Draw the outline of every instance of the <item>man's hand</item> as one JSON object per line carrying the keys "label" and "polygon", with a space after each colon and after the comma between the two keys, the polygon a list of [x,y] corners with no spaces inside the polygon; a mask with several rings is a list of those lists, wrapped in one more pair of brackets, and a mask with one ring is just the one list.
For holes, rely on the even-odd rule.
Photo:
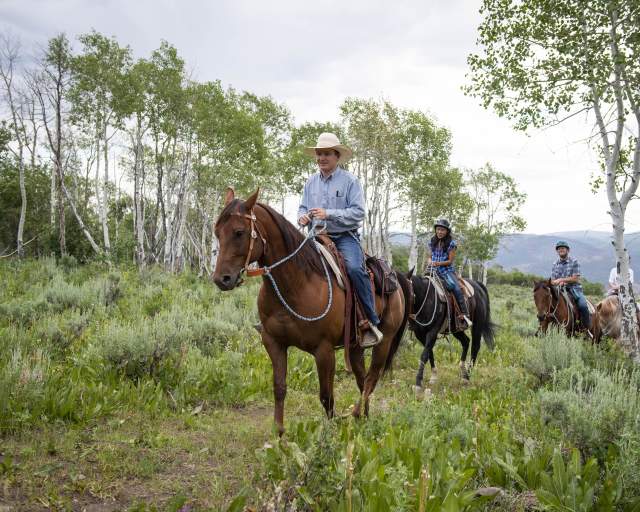
{"label": "man's hand", "polygon": [[326,210],[323,208],[313,208],[308,211],[311,216],[320,220],[324,220],[328,218],[327,217]]}
{"label": "man's hand", "polygon": [[310,218],[308,214],[304,214],[298,218],[298,224],[301,226],[305,226],[310,222]]}
{"label": "man's hand", "polygon": [[564,280],[561,278],[557,279],[555,279],[551,281],[551,284],[555,286],[558,286],[564,284]]}

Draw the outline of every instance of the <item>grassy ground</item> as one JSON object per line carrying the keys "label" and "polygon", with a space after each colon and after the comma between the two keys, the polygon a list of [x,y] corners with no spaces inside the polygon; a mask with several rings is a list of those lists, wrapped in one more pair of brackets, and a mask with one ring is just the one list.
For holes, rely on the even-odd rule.
{"label": "grassy ground", "polygon": [[[241,510],[245,507],[261,510],[523,510],[533,507],[551,510],[637,510],[640,485],[640,402],[637,395],[640,379],[615,347],[593,348],[555,334],[541,340],[530,337],[536,328],[530,290],[505,286],[490,287],[495,322],[501,325],[493,353],[483,348],[470,385],[460,380],[457,363],[461,349],[456,341],[438,341],[439,379],[425,396],[411,390],[420,350],[408,336],[398,355],[394,371],[378,387],[371,403],[371,418],[356,423],[347,415],[357,396],[354,378],[345,372],[340,352],[336,384],[336,406],[341,418],[325,420],[317,395],[316,371],[311,356],[291,350],[285,416],[287,435],[279,441],[273,431],[270,363],[251,324],[255,321],[255,284],[224,295],[194,275],[170,276],[154,269],[143,273],[48,261],[0,263],[0,510]],[[498,493],[494,498],[476,496],[481,493]]]}

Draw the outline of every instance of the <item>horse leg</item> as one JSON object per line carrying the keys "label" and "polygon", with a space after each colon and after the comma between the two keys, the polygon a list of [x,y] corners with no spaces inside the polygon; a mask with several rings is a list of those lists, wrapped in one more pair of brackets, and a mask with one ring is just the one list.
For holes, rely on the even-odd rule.
{"label": "horse leg", "polygon": [[427,360],[429,360],[431,368],[431,373],[430,384],[434,382],[437,379],[436,374],[434,357],[433,350],[438,333],[430,331],[425,334],[424,347],[420,359],[419,368],[416,377],[416,388],[422,388],[423,382],[424,370]]}
{"label": "horse leg", "polygon": [[333,390],[335,370],[335,355],[333,346],[330,343],[326,342],[319,345],[314,354],[319,378],[320,400],[324,408],[328,418],[334,417],[334,401]]}
{"label": "horse leg", "polygon": [[455,338],[461,342],[462,346],[462,351],[460,363],[460,369],[462,378],[466,381],[470,380],[468,370],[466,364],[467,355],[470,341],[466,333],[462,331],[453,334]]}
{"label": "horse leg", "polygon": [[279,436],[282,436],[284,432],[284,402],[286,395],[287,355],[287,348],[276,341],[273,337],[262,331],[262,341],[271,359],[273,372],[274,408],[274,420],[276,424]]}
{"label": "horse leg", "polygon": [[472,328],[471,351],[471,363],[468,369],[468,373],[470,374],[472,368],[475,366],[477,357],[481,346],[482,333],[479,324],[474,323]]}
{"label": "horse leg", "polygon": [[364,350],[358,346],[350,348],[349,354],[349,358],[351,365],[360,393],[363,391],[366,372],[364,354]]}
{"label": "horse leg", "polygon": [[392,340],[391,335],[385,335],[383,341],[378,345],[373,348],[370,366],[365,378],[364,388],[357,409],[357,415],[354,408],[354,416],[359,417],[362,404],[364,404],[364,412],[365,416],[369,416],[369,397],[372,394],[383,371]]}

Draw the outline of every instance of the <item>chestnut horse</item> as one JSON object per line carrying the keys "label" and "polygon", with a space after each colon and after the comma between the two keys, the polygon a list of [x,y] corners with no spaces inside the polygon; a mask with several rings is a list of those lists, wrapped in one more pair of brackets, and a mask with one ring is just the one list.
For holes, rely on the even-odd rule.
{"label": "chestnut horse", "polygon": [[[284,431],[284,402],[286,393],[287,351],[289,347],[296,347],[314,356],[319,378],[320,400],[329,418],[334,416],[334,401],[335,349],[343,345],[345,295],[321,258],[312,239],[304,237],[297,228],[269,206],[257,202],[258,190],[245,201],[236,198],[232,189],[227,189],[225,206],[216,222],[215,233],[219,241],[220,249],[214,274],[214,281],[221,290],[231,290],[242,283],[242,273],[264,276],[258,299],[258,309],[262,326],[261,335],[263,344],[271,360],[273,369],[274,419],[280,436]],[[364,349],[353,343],[349,351],[349,361],[361,393],[360,399],[353,409],[355,418],[368,413],[369,398],[384,371],[389,368],[403,334],[408,315],[405,306],[409,287],[402,281],[402,286],[383,300],[376,296],[376,307],[381,319],[380,329],[384,339],[374,347],[369,370],[365,372]],[[246,269],[254,261],[261,267],[258,271]]]}
{"label": "chestnut horse", "polygon": [[[551,279],[543,281],[538,281],[534,282],[533,296],[536,307],[539,327],[535,335],[546,334],[549,325],[555,325],[559,328],[564,328],[567,336],[570,337],[578,334],[580,330],[578,323],[579,319],[579,313],[574,305],[567,302],[567,294],[561,292],[561,288],[551,284]],[[592,329],[596,322],[596,315],[591,315],[592,319]]]}
{"label": "chestnut horse", "polygon": [[[609,337],[613,339],[617,342],[619,341],[622,329],[622,310],[619,299],[618,294],[614,294],[608,296],[596,305],[596,313],[595,317],[597,320],[594,327],[594,343],[600,343],[603,337]],[[640,308],[636,311],[638,325],[640,325]]]}

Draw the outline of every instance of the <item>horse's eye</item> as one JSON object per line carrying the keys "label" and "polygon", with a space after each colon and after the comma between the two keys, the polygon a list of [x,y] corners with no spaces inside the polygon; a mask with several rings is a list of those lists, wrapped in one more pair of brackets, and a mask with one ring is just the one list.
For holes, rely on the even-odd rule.
{"label": "horse's eye", "polygon": [[235,230],[235,232],[234,233],[236,238],[242,237],[244,234],[244,230]]}

